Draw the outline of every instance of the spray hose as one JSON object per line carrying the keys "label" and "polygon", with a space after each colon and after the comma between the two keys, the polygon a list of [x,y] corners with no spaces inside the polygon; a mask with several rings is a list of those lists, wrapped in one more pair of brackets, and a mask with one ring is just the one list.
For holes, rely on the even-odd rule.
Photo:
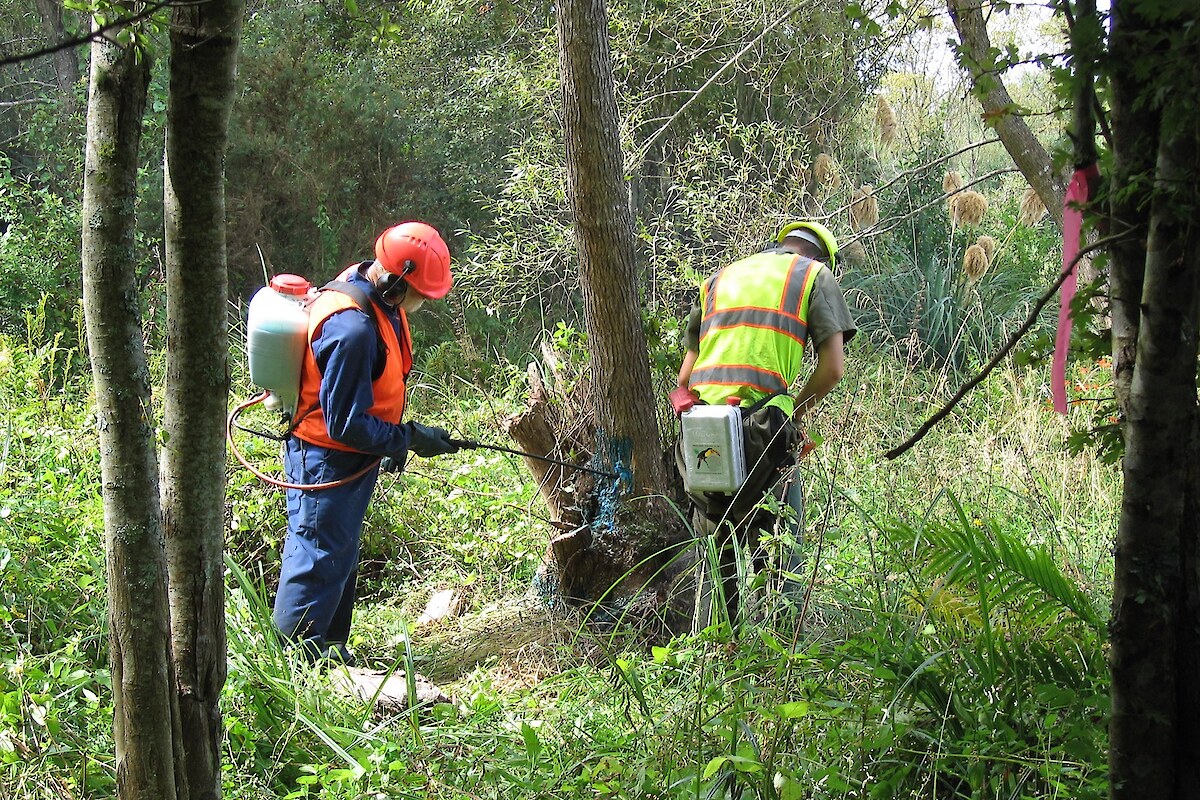
{"label": "spray hose", "polygon": [[235,427],[264,437],[282,441],[286,438],[242,427],[237,424],[237,419],[244,411],[266,399],[269,393],[262,392],[236,407],[227,419],[226,434],[230,448],[237,460],[248,470],[263,482],[278,488],[306,491],[315,491],[331,489],[351,482],[365,475],[377,466],[381,459],[374,460],[361,470],[343,479],[315,484],[297,484],[279,480],[264,473],[251,464],[238,449],[233,437],[233,431]]}
{"label": "spray hose", "polygon": [[559,466],[593,474],[610,479],[619,479],[618,473],[595,469],[544,456],[540,456],[518,450],[466,440],[454,439],[449,439],[450,443],[462,449],[485,449],[517,455],[542,461]]}
{"label": "spray hose", "polygon": [[[262,481],[277,488],[307,491],[316,491],[330,489],[347,484],[365,475],[377,466],[382,459],[375,460],[359,471],[343,479],[317,484],[299,484],[282,481],[264,473],[251,464],[237,448],[233,435],[234,428],[275,440],[282,441],[287,438],[242,426],[236,421],[244,411],[266,399],[269,393],[263,392],[238,405],[227,418],[226,433],[230,449],[238,461],[249,471]],[[459,439],[448,439],[450,443],[462,449],[486,449],[525,457],[615,480],[620,477],[617,473],[595,469],[548,457],[525,452],[500,446]]]}

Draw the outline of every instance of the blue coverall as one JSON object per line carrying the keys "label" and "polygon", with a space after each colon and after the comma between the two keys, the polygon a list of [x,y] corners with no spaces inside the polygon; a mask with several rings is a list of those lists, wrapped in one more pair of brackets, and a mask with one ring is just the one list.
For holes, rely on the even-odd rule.
{"label": "blue coverall", "polygon": [[[355,480],[335,488],[313,491],[287,490],[288,533],[283,548],[281,573],[273,614],[274,624],[287,641],[302,644],[313,658],[329,657],[333,650],[345,658],[356,588],[360,539],[368,503],[378,477],[378,466]],[[286,444],[284,463],[289,482],[304,485],[337,481],[351,475],[386,455],[402,462],[411,441],[411,424],[392,424],[366,413],[374,405],[372,383],[388,354],[383,349],[373,320],[357,308],[340,311],[327,318],[311,346],[322,377],[318,395],[330,436],[357,452],[341,451],[315,445],[292,436]],[[386,310],[400,342],[404,335],[398,313],[382,302],[372,283],[356,271],[348,279],[365,290],[376,305]]]}

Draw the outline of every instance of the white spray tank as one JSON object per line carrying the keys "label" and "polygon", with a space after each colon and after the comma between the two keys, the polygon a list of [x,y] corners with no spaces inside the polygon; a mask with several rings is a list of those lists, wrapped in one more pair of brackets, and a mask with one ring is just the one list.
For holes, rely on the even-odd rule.
{"label": "white spray tank", "polygon": [[681,415],[683,453],[686,460],[685,480],[689,490],[695,492],[735,493],[746,480],[746,470],[742,421],[738,396],[728,398],[725,405],[694,405]]}
{"label": "white spray tank", "polygon": [[247,353],[251,382],[270,393],[263,403],[267,408],[280,411],[290,416],[295,412],[298,399],[301,369],[307,344],[310,304],[316,293],[309,281],[299,275],[281,274],[272,278],[269,285],[258,290],[249,304],[247,327]]}

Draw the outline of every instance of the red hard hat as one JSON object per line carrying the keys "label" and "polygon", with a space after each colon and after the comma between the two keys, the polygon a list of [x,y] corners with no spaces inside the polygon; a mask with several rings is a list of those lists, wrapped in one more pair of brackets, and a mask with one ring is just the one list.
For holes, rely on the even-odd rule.
{"label": "red hard hat", "polygon": [[426,223],[410,221],[390,227],[379,236],[375,244],[376,258],[387,271],[402,276],[413,289],[430,299],[440,299],[448,293],[451,287],[450,254],[446,244],[436,229]]}

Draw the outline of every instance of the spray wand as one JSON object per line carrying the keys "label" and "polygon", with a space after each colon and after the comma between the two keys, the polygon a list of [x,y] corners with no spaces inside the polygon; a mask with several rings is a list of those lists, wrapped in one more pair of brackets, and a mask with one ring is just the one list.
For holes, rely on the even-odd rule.
{"label": "spray wand", "polygon": [[500,446],[459,439],[449,439],[450,443],[462,449],[485,449],[517,455],[584,472],[615,480],[619,478],[618,474],[579,465],[545,456],[540,456],[525,452]]}

